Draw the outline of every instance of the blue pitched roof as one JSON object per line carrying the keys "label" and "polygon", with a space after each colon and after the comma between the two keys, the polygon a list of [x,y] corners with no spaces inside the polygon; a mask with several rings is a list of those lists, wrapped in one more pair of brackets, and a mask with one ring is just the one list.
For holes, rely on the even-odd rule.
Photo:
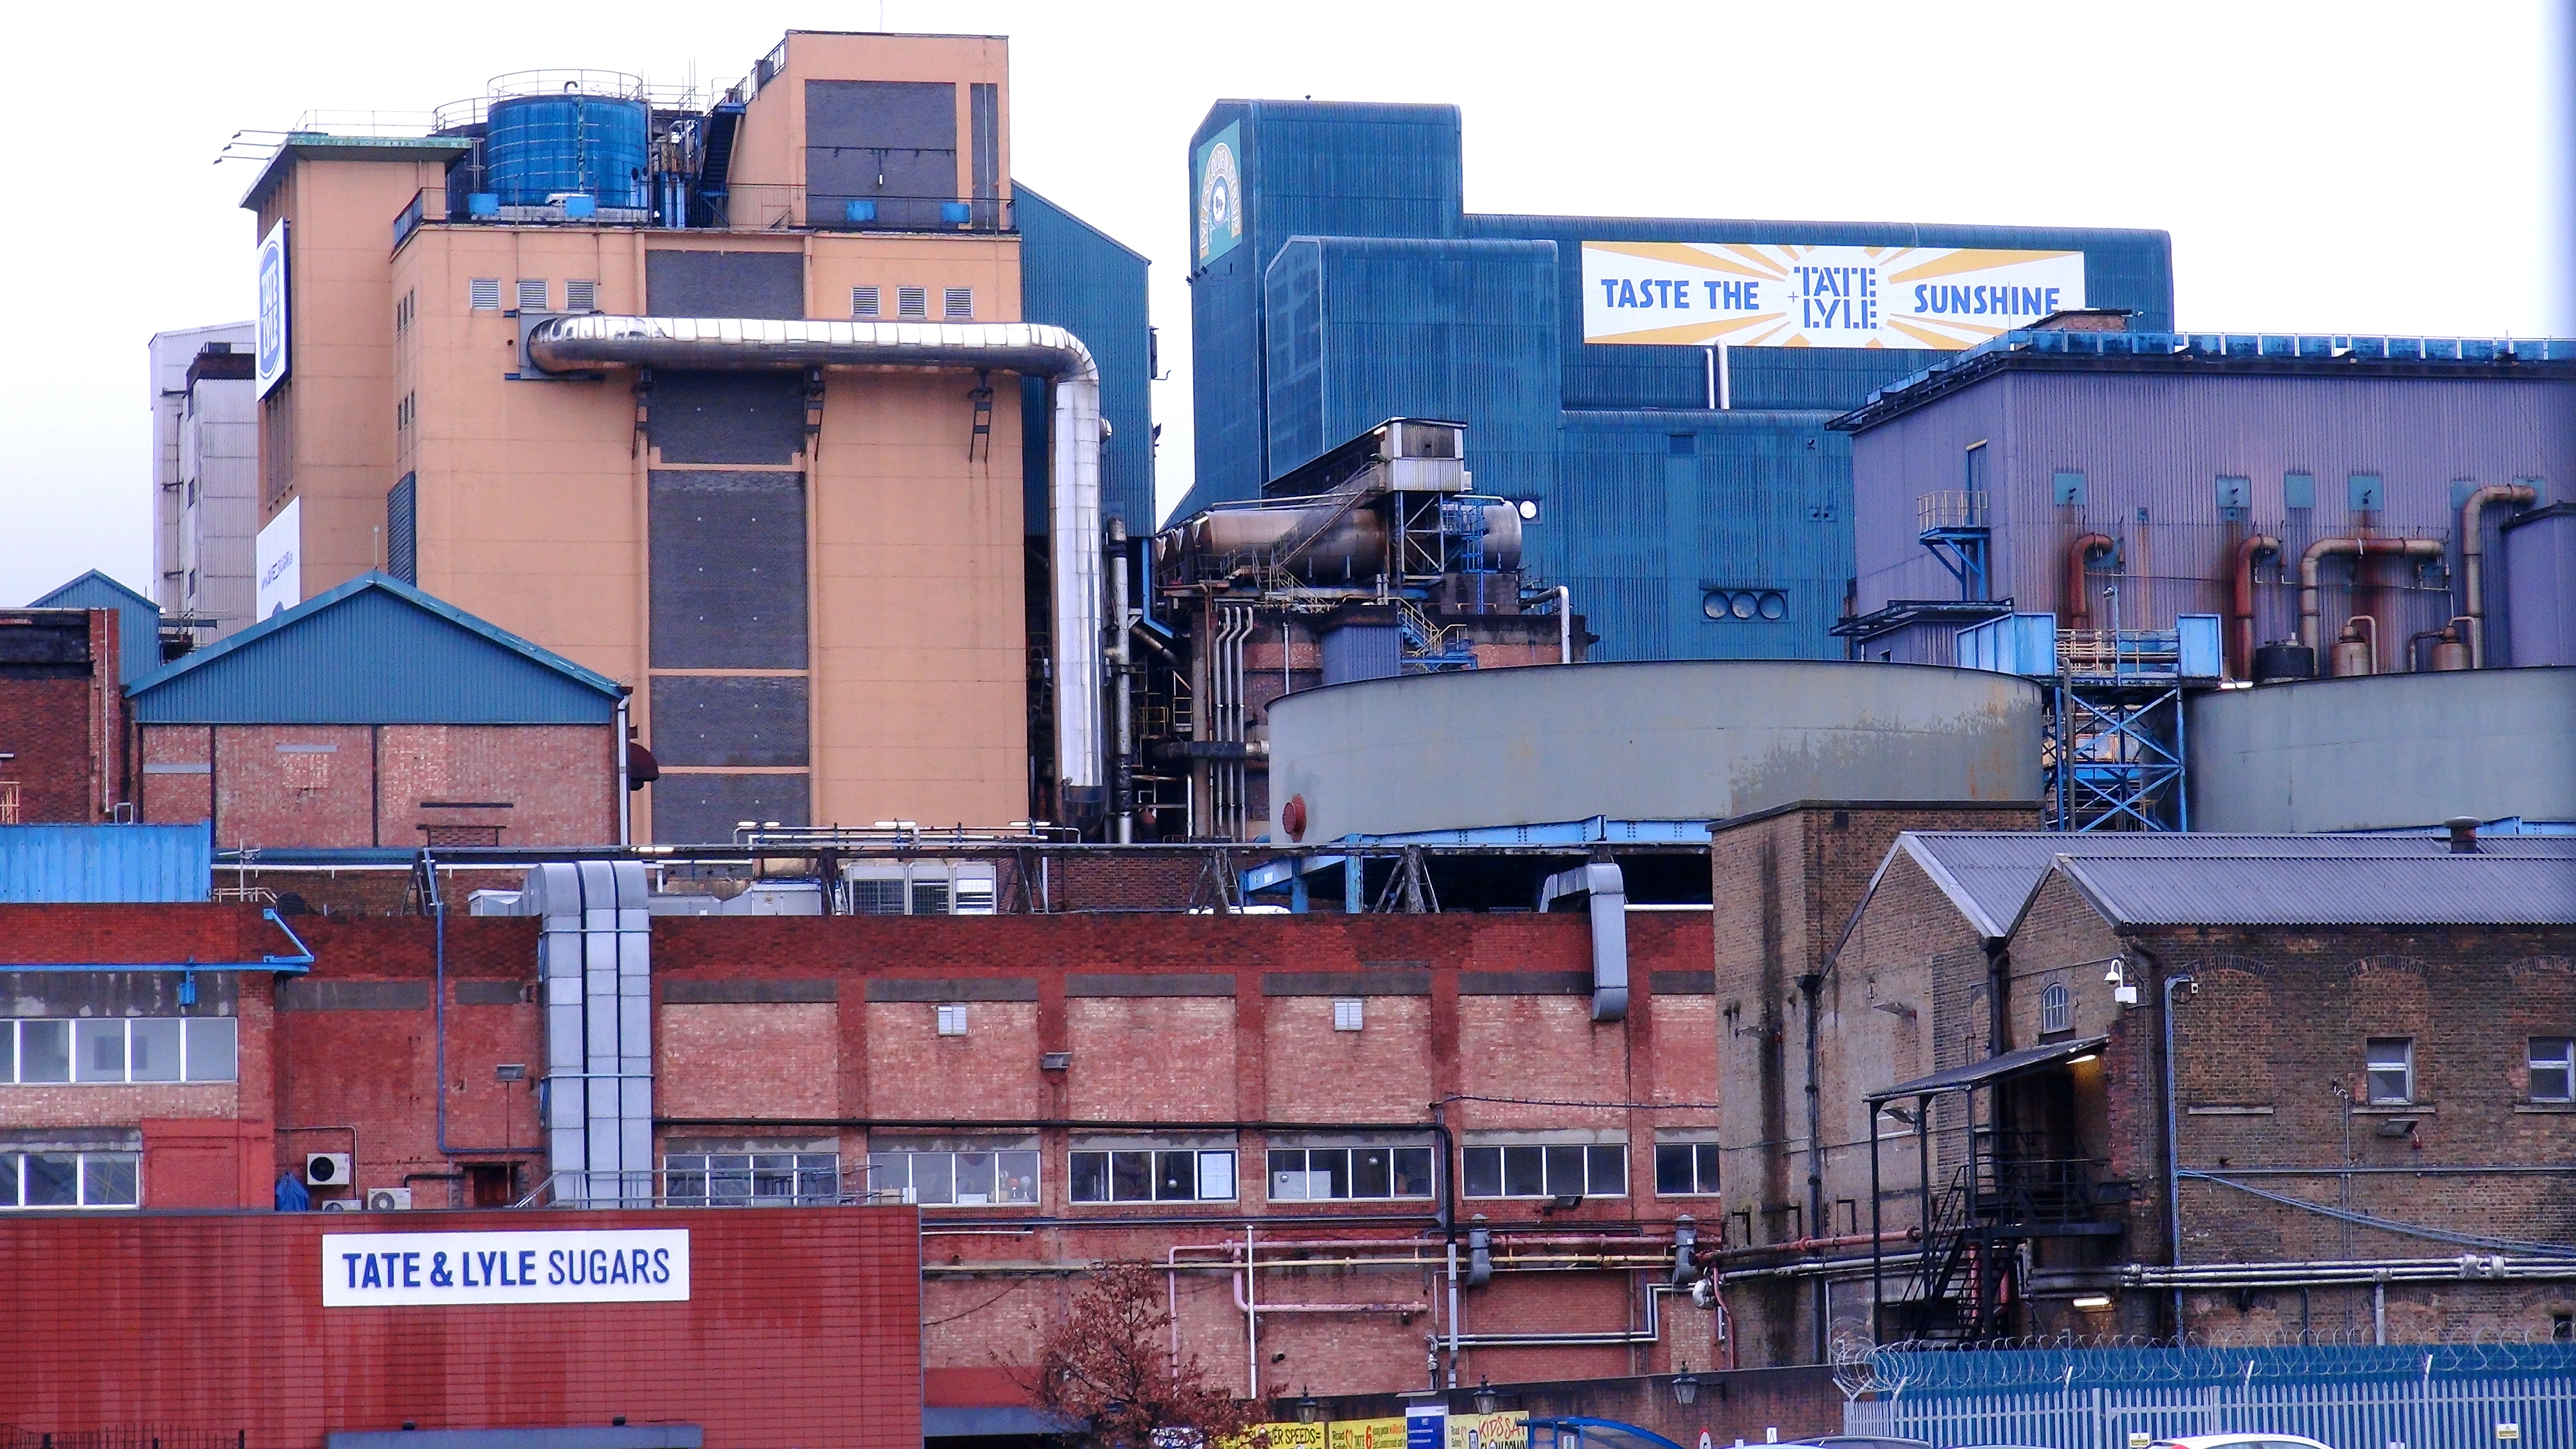
{"label": "blue pitched roof", "polygon": [[160,610],[154,601],[100,571],[92,569],[31,602],[29,608],[105,608],[119,612],[120,683],[127,684],[160,668],[159,639]]}
{"label": "blue pitched roof", "polygon": [[622,689],[617,683],[379,572],[370,572],[267,619],[134,682],[128,691],[135,719],[142,723],[291,723],[543,724],[612,722]]}

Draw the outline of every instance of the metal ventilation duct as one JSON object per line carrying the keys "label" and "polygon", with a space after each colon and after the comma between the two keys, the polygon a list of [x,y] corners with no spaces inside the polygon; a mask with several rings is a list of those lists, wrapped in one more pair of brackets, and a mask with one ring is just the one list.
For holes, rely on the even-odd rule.
{"label": "metal ventilation duct", "polygon": [[1055,384],[1049,495],[1055,683],[1056,777],[1075,790],[1102,785],[1103,600],[1100,453],[1103,436],[1097,366],[1083,341],[1061,327],[1022,323],[954,324],[583,315],[555,317],[529,329],[524,362],[547,373],[635,367],[689,370],[996,371],[1046,378]]}
{"label": "metal ventilation duct", "polygon": [[527,876],[525,913],[541,918],[539,956],[547,1039],[545,1116],[555,1200],[565,1206],[654,1206],[649,886],[640,861],[537,864]]}

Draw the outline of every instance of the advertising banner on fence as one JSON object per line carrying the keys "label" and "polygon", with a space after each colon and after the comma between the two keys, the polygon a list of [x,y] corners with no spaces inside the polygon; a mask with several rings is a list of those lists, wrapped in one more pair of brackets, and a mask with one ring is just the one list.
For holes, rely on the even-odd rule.
{"label": "advertising banner on fence", "polygon": [[1400,1417],[1332,1421],[1329,1426],[1329,1449],[1407,1449],[1407,1421]]}
{"label": "advertising banner on fence", "polygon": [[325,1307],[416,1306],[687,1301],[691,1293],[688,1229],[325,1234],[321,1239],[321,1296]]}
{"label": "advertising banner on fence", "polygon": [[2058,310],[2086,306],[2082,252],[1679,242],[1582,242],[1584,341],[1595,344],[1965,349]]}
{"label": "advertising banner on fence", "polygon": [[1528,1449],[1527,1413],[1520,1411],[1509,1413],[1449,1415],[1447,1419],[1447,1449]]}

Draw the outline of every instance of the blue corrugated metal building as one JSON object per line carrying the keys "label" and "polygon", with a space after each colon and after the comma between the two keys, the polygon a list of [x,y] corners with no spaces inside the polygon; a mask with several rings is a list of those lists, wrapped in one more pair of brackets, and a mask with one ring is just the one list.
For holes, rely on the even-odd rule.
{"label": "blue corrugated metal building", "polygon": [[131,715],[136,724],[607,724],[616,721],[622,686],[380,572],[370,572],[274,615],[138,680],[128,689]]}
{"label": "blue corrugated metal building", "polygon": [[[1025,321],[1065,327],[1085,342],[1100,370],[1102,415],[1110,430],[1101,461],[1104,515],[1124,518],[1135,532],[1147,532],[1154,517],[1154,435],[1149,394],[1153,367],[1153,335],[1148,321],[1147,260],[1017,181],[1013,183],[1013,216],[1021,237],[1021,315]],[[1046,535],[1047,450],[1043,443],[1051,420],[1043,379],[1022,381],[1024,497],[1029,534]]]}
{"label": "blue corrugated metal building", "polygon": [[212,853],[211,821],[188,824],[44,825],[0,826],[0,904],[59,902],[188,902],[208,899]]}
{"label": "blue corrugated metal building", "polygon": [[29,608],[108,609],[118,612],[120,681],[127,684],[162,667],[159,640],[160,610],[153,601],[99,571],[91,570],[32,601]]}
{"label": "blue corrugated metal building", "polygon": [[[1710,408],[1710,356],[1703,347],[1585,344],[1581,242],[1644,241],[2081,251],[2089,306],[2133,309],[2142,328],[2171,326],[2170,241],[2161,231],[1490,215],[1466,213],[1457,108],[1229,100],[1214,106],[1191,141],[1196,482],[1178,512],[1257,495],[1263,483],[1393,415],[1464,421],[1476,491],[1534,503],[1527,566],[1549,584],[1566,584],[1597,637],[1593,658],[1828,657],[1842,652],[1830,635],[1853,575],[1849,440],[1824,425],[1873,391],[1948,354],[1927,349],[1732,348],[1728,410]],[[1751,589],[1782,596],[1780,617],[1735,618],[1710,598]]]}

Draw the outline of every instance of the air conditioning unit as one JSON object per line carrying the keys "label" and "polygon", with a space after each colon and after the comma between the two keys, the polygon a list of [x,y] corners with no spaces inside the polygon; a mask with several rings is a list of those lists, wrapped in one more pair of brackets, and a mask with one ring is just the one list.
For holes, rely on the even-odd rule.
{"label": "air conditioning unit", "polygon": [[354,1200],[346,1199],[330,1199],[320,1202],[317,1210],[328,1213],[341,1213],[358,1211],[361,1205]]}
{"label": "air conditioning unit", "polygon": [[366,1210],[371,1212],[409,1210],[413,1207],[413,1190],[407,1187],[370,1189],[365,1196]]}
{"label": "air conditioning unit", "polygon": [[351,1185],[353,1168],[351,1153],[310,1153],[306,1157],[304,1179],[307,1184],[314,1187],[345,1188]]}

